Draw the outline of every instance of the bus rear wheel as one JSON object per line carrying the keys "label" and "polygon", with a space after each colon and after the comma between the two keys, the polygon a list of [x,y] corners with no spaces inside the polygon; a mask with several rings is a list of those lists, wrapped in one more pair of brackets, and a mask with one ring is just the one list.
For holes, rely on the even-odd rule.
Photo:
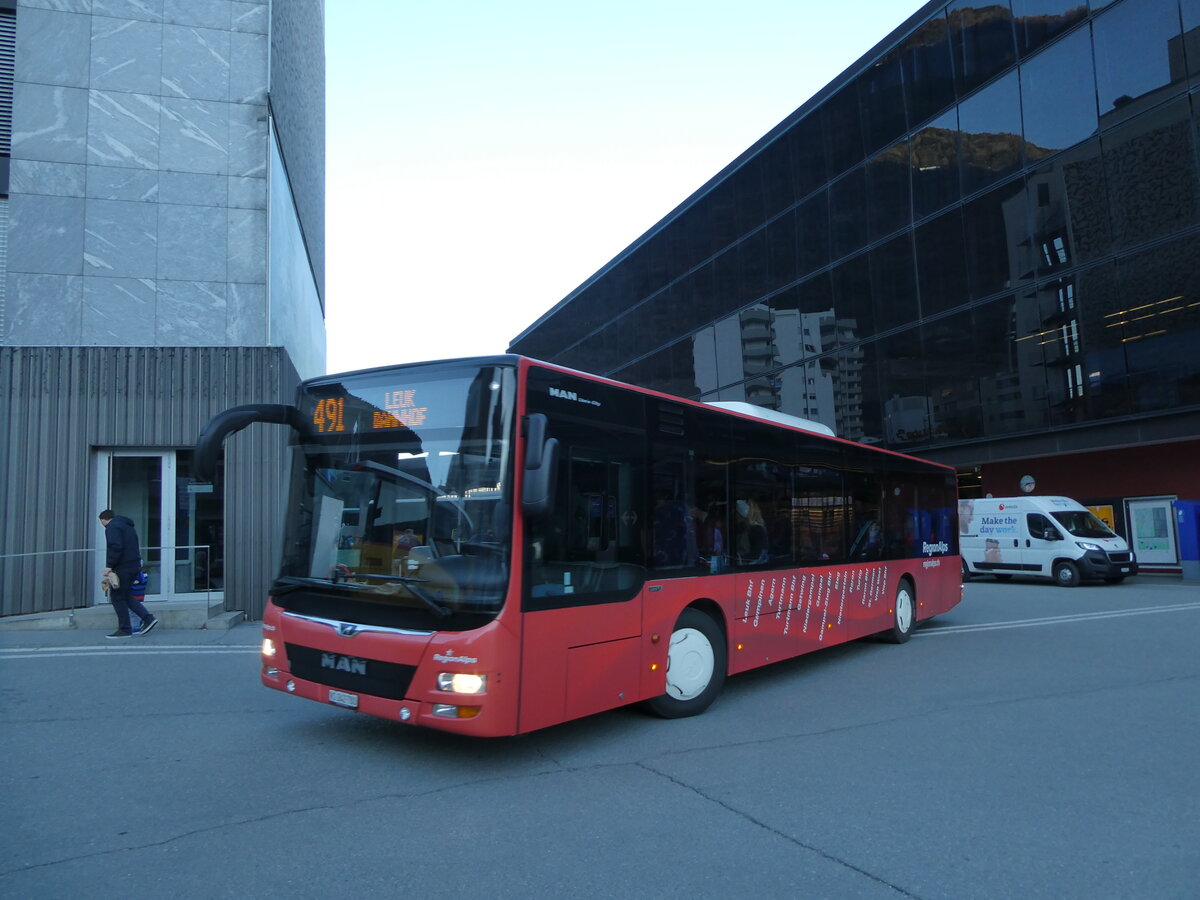
{"label": "bus rear wheel", "polygon": [[887,641],[898,644],[906,642],[910,639],[915,623],[915,594],[911,583],[906,579],[902,579],[898,587],[893,605],[893,623],[892,628],[884,632],[883,636]]}
{"label": "bus rear wheel", "polygon": [[657,715],[666,718],[678,718],[696,715],[707,709],[722,689],[727,669],[727,649],[725,636],[720,626],[712,617],[697,609],[690,608],[683,610],[673,629],[668,650],[665,693],[646,702],[648,708]]}

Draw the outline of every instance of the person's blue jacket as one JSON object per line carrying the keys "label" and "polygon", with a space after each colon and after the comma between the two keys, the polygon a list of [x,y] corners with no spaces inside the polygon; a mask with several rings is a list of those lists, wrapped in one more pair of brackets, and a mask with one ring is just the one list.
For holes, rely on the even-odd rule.
{"label": "person's blue jacket", "polygon": [[107,549],[106,566],[114,570],[127,569],[140,567],[141,563],[140,546],[133,521],[126,516],[116,515],[105,527]]}

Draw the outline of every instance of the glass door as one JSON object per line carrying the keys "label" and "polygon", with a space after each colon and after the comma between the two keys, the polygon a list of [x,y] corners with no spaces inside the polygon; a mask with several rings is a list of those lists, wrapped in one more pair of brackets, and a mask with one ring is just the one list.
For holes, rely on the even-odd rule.
{"label": "glass door", "polygon": [[[191,453],[183,451],[107,450],[98,453],[97,510],[108,508],[133,520],[139,538],[145,570],[150,576],[146,600],[167,600],[197,593],[219,596],[223,588],[223,505],[219,479],[216,485],[198,484],[191,473]],[[99,529],[97,546],[104,548],[103,530]],[[98,569],[103,567],[103,558],[99,558]]]}

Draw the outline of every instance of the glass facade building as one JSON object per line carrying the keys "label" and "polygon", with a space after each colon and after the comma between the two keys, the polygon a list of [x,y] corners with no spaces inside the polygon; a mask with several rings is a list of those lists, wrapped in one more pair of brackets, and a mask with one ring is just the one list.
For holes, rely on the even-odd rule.
{"label": "glass facade building", "polygon": [[[965,493],[1017,494],[1021,475],[1033,475],[1039,493],[1063,493],[1113,506],[1114,523],[1126,530],[1130,497],[1200,495],[1195,466],[1167,464],[1200,451],[1200,0],[945,0],[925,5],[871,51],[514,340],[510,350],[699,400],[740,400],[823,422],[844,437],[959,465]],[[1133,474],[1117,452],[1134,444],[1143,448]]]}

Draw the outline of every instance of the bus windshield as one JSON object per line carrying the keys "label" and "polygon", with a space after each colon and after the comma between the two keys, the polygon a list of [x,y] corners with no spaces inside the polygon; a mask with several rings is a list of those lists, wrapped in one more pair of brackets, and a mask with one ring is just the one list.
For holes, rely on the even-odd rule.
{"label": "bus windshield", "polygon": [[501,609],[510,570],[510,457],[516,378],[507,367],[444,368],[424,371],[416,367],[308,383],[302,390],[299,407],[311,430],[301,436],[295,450],[283,565],[273,592],[282,607],[338,620],[353,612],[354,621],[370,624],[447,629],[478,626],[480,617],[491,618]]}
{"label": "bus windshield", "polygon": [[1089,511],[1077,510],[1073,511],[1055,511],[1050,514],[1071,534],[1076,537],[1087,538],[1111,538],[1116,536],[1099,518]]}

